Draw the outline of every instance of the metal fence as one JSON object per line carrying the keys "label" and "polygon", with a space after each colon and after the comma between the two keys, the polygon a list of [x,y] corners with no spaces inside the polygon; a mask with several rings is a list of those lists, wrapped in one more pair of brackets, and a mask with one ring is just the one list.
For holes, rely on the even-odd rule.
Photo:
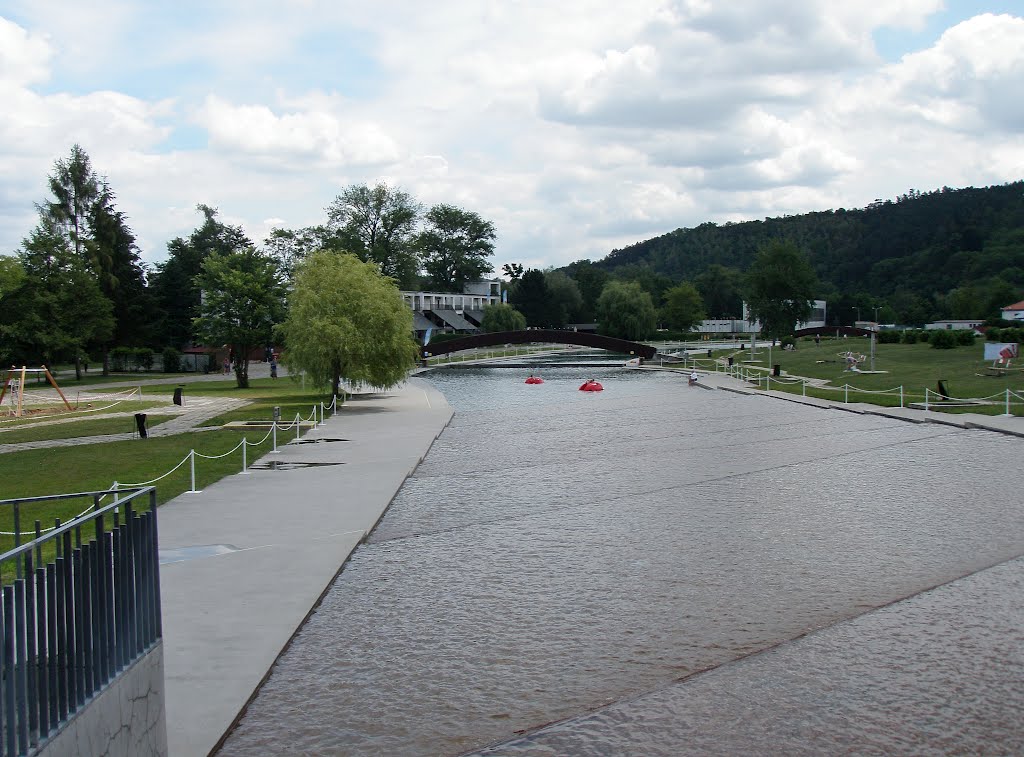
{"label": "metal fence", "polygon": [[[13,518],[15,547],[0,556],[0,725],[0,756],[28,755],[161,638],[156,500],[156,489],[147,487],[117,492],[90,492],[0,501],[0,512],[8,511]],[[88,510],[66,523],[43,530],[38,519],[23,544],[20,523],[26,512],[45,504],[70,500],[86,503]]]}

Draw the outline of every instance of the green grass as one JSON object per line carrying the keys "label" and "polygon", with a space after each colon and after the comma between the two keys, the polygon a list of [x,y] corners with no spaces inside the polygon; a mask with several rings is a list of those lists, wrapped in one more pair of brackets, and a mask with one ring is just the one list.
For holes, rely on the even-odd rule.
{"label": "green grass", "polygon": [[[120,417],[85,419],[64,423],[38,423],[28,427],[18,427],[9,431],[0,431],[0,444],[8,444],[95,436],[134,432],[136,428],[134,417],[129,415]],[[151,428],[177,416],[173,415],[147,415],[147,426]]]}
{"label": "green grass", "polygon": [[[220,455],[235,447],[243,437],[248,440],[247,459],[250,464],[272,449],[272,439],[264,429],[231,429],[74,446],[28,450],[0,455],[0,498],[7,499],[71,492],[105,490],[116,480],[123,484],[144,482],[162,476],[187,457],[192,448],[202,455]],[[189,384],[186,390],[186,404],[190,395],[239,397],[251,400],[253,404],[211,420],[209,424],[216,425],[232,420],[270,420],[274,406],[282,407],[282,418],[286,423],[297,411],[306,419],[323,397],[317,392],[302,389],[300,381],[257,379],[247,391],[238,389],[233,379]],[[88,504],[80,501],[46,503],[22,507],[21,528],[30,531],[36,518],[46,527],[52,526],[55,516],[65,521],[81,512]],[[224,458],[213,460],[197,458],[195,462],[197,487],[201,489],[224,477],[241,471],[242,453],[239,448]],[[159,504],[165,502],[190,489],[190,465],[186,464],[156,484]],[[92,435],[100,422],[131,423],[131,418],[93,419],[63,425],[77,427],[76,436],[82,431]],[[12,531],[13,517],[9,506],[0,510],[0,530]],[[59,429],[63,424],[1,433],[0,442],[10,438],[6,434],[43,432],[45,428]],[[0,552],[13,546],[13,537],[0,536]],[[167,392],[168,386],[145,387],[146,395]],[[279,445],[295,437],[293,430],[278,436]],[[266,436],[259,446],[252,445]]]}
{"label": "green grass", "polygon": [[[870,369],[870,340],[864,338],[823,340],[818,347],[810,340],[801,340],[796,351],[787,351],[777,347],[771,350],[771,364],[778,364],[787,375],[827,380],[832,389],[806,388],[806,394],[840,402],[844,400],[843,385],[850,386],[849,401],[891,406],[899,406],[898,387],[903,386],[905,403],[924,401],[925,389],[935,392],[941,379],[951,397],[972,398],[994,397],[997,404],[947,410],[988,414],[1002,414],[1006,408],[999,402],[1007,389],[1024,395],[1024,372],[1018,371],[997,377],[987,376],[985,369],[990,363],[983,359],[983,342],[951,349],[935,349],[927,344],[876,344],[875,369],[887,373],[869,374],[846,371],[844,358],[839,354],[848,350],[869,356],[860,368]],[[768,347],[758,346],[758,361],[749,365],[769,368]],[[801,385],[772,381],[771,389],[802,393]],[[749,359],[749,349],[742,352],[731,350],[719,354],[731,355],[738,365]],[[1011,397],[1011,413],[1024,416],[1024,403]],[[897,390],[886,394],[865,394],[854,389],[876,391]]]}
{"label": "green grass", "polygon": [[18,418],[7,416],[0,417],[0,429],[37,425],[41,423],[58,419],[85,418],[92,417],[107,409],[111,412],[139,412],[156,407],[165,407],[167,403],[148,400],[127,400],[114,403],[105,401],[83,405],[81,410],[71,411],[40,413],[29,415]]}
{"label": "green grass", "polygon": [[[0,455],[0,498],[9,499],[59,493],[105,490],[116,480],[124,484],[144,482],[162,476],[187,457],[191,449],[205,455],[220,455],[238,445],[242,435],[233,431],[213,431],[75,446],[37,449]],[[55,516],[65,520],[79,513],[85,506],[81,501],[67,503],[46,503],[21,507],[21,529],[31,529],[35,519],[39,519],[44,527],[52,526]],[[242,453],[240,448],[226,457],[214,460],[197,458],[195,462],[197,488],[201,489],[224,477],[241,471]],[[160,504],[190,489],[190,465],[186,464],[155,484]],[[250,464],[272,449],[272,440],[268,438],[258,446],[248,445],[246,461]],[[14,522],[10,506],[0,509],[0,531],[11,531]],[[0,540],[0,552],[13,546],[12,537],[2,536]],[[259,431],[246,434],[248,441],[258,442],[266,432]],[[287,440],[279,438],[279,446]]]}

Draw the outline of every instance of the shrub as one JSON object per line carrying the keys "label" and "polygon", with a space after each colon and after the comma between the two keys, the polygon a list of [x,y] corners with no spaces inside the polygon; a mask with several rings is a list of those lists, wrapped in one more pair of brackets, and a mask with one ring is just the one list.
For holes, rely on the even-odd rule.
{"label": "shrub", "polygon": [[957,337],[952,330],[942,329],[936,329],[931,331],[928,340],[932,348],[943,349],[951,349],[957,347]]}
{"label": "shrub", "polygon": [[1006,328],[1001,330],[1001,337],[1000,341],[1007,342],[1019,342],[1024,341],[1024,329],[1020,328]]}
{"label": "shrub", "polygon": [[901,340],[903,344],[916,344],[919,340],[919,336],[917,331],[913,330],[905,330],[901,336]]}
{"label": "shrub", "polygon": [[174,347],[168,347],[163,350],[162,356],[163,360],[163,372],[176,373],[181,371],[181,363],[182,353]]}
{"label": "shrub", "polygon": [[152,369],[154,362],[154,352],[151,348],[145,347],[134,349],[134,358],[136,363],[142,370],[149,371]]}
{"label": "shrub", "polygon": [[796,341],[795,337],[791,336],[785,336],[779,340],[780,342],[780,346],[785,349],[787,346],[791,346],[795,349],[796,345]]}
{"label": "shrub", "polygon": [[882,330],[877,333],[877,339],[879,344],[896,344],[900,342],[901,338],[901,333],[894,330]]}
{"label": "shrub", "polygon": [[111,369],[116,372],[123,372],[127,370],[132,358],[133,352],[132,348],[120,346],[110,350],[110,357]]}
{"label": "shrub", "polygon": [[974,344],[975,338],[975,332],[971,329],[964,330],[958,330],[954,332],[957,346],[970,346]]}

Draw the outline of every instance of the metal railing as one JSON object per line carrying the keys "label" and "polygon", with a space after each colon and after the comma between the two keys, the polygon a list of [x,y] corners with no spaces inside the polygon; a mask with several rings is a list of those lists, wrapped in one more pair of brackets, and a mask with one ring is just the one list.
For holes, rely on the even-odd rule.
{"label": "metal railing", "polygon": [[[12,757],[29,754],[130,665],[145,654],[162,635],[159,588],[156,490],[152,486],[132,490],[89,492],[0,501],[0,510],[12,510],[15,546],[0,556],[0,640],[0,756]],[[21,544],[21,518],[24,510],[50,503],[77,500],[92,502],[86,511],[63,524],[59,521],[44,531],[36,519],[32,540]]]}

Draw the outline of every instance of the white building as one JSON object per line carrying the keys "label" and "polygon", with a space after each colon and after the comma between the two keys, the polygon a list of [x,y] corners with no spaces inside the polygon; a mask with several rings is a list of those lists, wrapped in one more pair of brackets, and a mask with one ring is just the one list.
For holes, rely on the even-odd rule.
{"label": "white building", "polygon": [[[742,319],[705,319],[695,330],[699,333],[735,333],[740,334],[761,332],[761,324],[757,321],[751,324],[748,320],[749,311],[745,301],[742,305]],[[797,328],[817,328],[826,326],[826,300],[815,300],[808,321],[798,323]]]}
{"label": "white building", "polygon": [[1001,309],[1001,317],[1005,320],[1009,320],[1024,321],[1024,301],[1022,301],[1005,307]]}
{"label": "white building", "polygon": [[484,306],[501,303],[501,279],[473,281],[466,285],[462,293],[429,292],[425,291],[400,291],[402,298],[412,308],[414,315],[414,326],[417,336],[421,338],[428,329],[433,329],[439,332],[477,332],[482,321]]}

